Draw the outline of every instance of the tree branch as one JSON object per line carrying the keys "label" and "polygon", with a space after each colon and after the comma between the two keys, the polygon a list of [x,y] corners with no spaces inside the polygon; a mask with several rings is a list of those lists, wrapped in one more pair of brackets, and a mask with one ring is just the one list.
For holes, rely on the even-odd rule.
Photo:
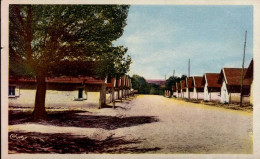
{"label": "tree branch", "polygon": [[19,56],[18,57],[18,53],[10,46],[9,45],[9,50],[15,58],[22,62],[25,62],[25,60]]}

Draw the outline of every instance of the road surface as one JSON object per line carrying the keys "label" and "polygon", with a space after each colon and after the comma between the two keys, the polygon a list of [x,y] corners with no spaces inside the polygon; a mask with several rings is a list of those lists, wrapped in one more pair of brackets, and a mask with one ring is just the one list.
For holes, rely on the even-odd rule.
{"label": "road surface", "polygon": [[[106,108],[98,110],[79,113],[70,117],[72,121],[64,121],[55,124],[55,121],[45,124],[31,123],[20,123],[9,125],[9,132],[21,132],[54,133],[64,133],[89,138],[100,142],[101,147],[100,151],[90,151],[85,153],[155,153],[184,154],[188,153],[205,154],[250,154],[253,150],[253,145],[252,122],[253,118],[252,113],[245,112],[220,108],[185,102],[180,100],[172,99],[154,95],[140,95],[131,100],[126,100],[122,103],[116,102],[116,109]],[[73,141],[75,146],[77,143]],[[81,153],[85,151],[83,148]],[[10,151],[15,153],[17,151]]]}

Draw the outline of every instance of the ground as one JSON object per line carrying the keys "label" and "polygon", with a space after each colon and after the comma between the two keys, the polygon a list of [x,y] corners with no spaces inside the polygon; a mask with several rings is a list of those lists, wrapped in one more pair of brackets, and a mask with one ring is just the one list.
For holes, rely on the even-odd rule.
{"label": "ground", "polygon": [[47,121],[33,122],[30,119],[31,108],[25,109],[10,107],[9,114],[9,153],[151,153],[156,153],[160,154],[164,153],[173,154],[185,153],[216,154],[249,154],[253,152],[252,116],[252,112],[241,111],[209,106],[201,104],[197,104],[160,96],[152,95],[140,95],[121,102],[117,102],[115,110],[108,106],[102,109],[74,108],[49,108]]}

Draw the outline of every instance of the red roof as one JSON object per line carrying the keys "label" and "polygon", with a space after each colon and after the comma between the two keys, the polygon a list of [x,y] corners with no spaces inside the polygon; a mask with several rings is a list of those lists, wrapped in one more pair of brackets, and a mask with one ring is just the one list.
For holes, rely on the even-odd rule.
{"label": "red roof", "polygon": [[116,87],[120,87],[121,85],[121,79],[122,78],[118,79],[116,83]]}
{"label": "red roof", "polygon": [[125,85],[127,87],[129,87],[129,78],[130,77],[126,76],[126,80]]}
{"label": "red roof", "polygon": [[[241,80],[242,68],[223,68],[221,72],[222,74],[223,72],[227,85],[241,85]],[[251,83],[250,84],[250,79],[244,79],[244,82],[243,80],[244,85],[250,85]],[[245,68],[244,71],[244,77],[247,71],[247,68]]]}
{"label": "red roof", "polygon": [[122,76],[121,79],[121,86],[125,86],[126,82],[126,76]]}
{"label": "red roof", "polygon": [[172,91],[174,91],[175,93],[176,89],[176,86],[173,85],[172,87]]}
{"label": "red roof", "polygon": [[[79,84],[83,83],[88,84],[100,84],[105,83],[105,81],[100,79],[96,79],[92,77],[71,77],[63,76],[61,77],[47,77],[46,80],[47,83],[70,83]],[[34,78],[21,78],[17,79],[9,78],[9,81],[18,82],[36,82],[36,79]]]}
{"label": "red roof", "polygon": [[201,76],[193,76],[193,86],[197,88],[202,88],[205,86],[202,85],[202,81],[203,77]]}
{"label": "red roof", "polygon": [[114,83],[116,79],[115,78],[111,78],[111,81],[107,83],[107,88],[111,88],[115,86],[113,85],[116,83]]}
{"label": "red roof", "polygon": [[208,87],[220,88],[221,86],[222,85],[218,83],[218,81],[220,74],[218,73],[205,73],[203,77],[202,84],[203,85],[204,85],[206,80],[208,84]]}
{"label": "red roof", "polygon": [[186,80],[187,84],[186,86],[189,88],[193,88],[192,82],[193,84],[193,78],[192,77],[188,77],[186,78],[187,82]]}
{"label": "red roof", "polygon": [[244,79],[249,79],[250,83],[253,81],[253,66],[254,64],[253,59],[252,59],[245,74]]}
{"label": "red roof", "polygon": [[181,89],[180,83],[176,83],[176,89],[179,90]]}
{"label": "red roof", "polygon": [[186,87],[186,82],[187,81],[183,80],[181,82],[180,80],[181,89],[185,89]]}

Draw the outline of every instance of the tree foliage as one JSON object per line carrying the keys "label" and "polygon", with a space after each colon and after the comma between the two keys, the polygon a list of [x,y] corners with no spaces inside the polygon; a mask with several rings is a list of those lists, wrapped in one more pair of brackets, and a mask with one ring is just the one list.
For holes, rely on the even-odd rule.
{"label": "tree foliage", "polygon": [[150,92],[150,86],[146,81],[144,77],[137,75],[133,75],[131,79],[133,89],[138,90],[138,93],[141,94],[149,94]]}
{"label": "tree foliage", "polygon": [[186,75],[182,75],[181,77],[174,76],[170,76],[166,81],[166,88],[164,89],[169,90],[171,91],[172,90],[172,86],[184,79],[186,79],[187,76]]}
{"label": "tree foliage", "polygon": [[[98,71],[96,73],[101,76],[105,76],[105,72],[107,72],[113,75],[119,72],[127,73],[129,68],[130,58],[125,59],[124,55],[126,54],[127,49],[122,46],[116,47],[112,45],[112,42],[122,36],[128,12],[129,6],[121,5],[36,5],[10,5],[10,74],[19,75],[35,75],[40,72],[44,72],[48,75],[52,74],[57,75],[54,70],[58,70],[65,61],[74,63],[78,65],[87,63],[89,61],[95,61],[99,64],[99,68],[105,69],[101,67],[108,63],[112,63],[110,71]],[[123,68],[113,67],[120,63],[121,63]],[[68,72],[64,70],[63,74],[68,74]],[[87,74],[90,72],[83,72],[80,74]],[[60,75],[63,71],[58,71]]]}
{"label": "tree foliage", "polygon": [[141,94],[149,94],[162,95],[163,93],[163,88],[162,88],[159,86],[155,84],[151,84],[147,83],[144,77],[137,75],[133,75],[131,79],[133,89],[138,90],[138,93]]}
{"label": "tree foliage", "polygon": [[67,75],[71,76],[86,75],[95,75],[100,77],[121,75],[129,71],[129,66],[131,62],[131,57],[125,57],[127,48],[120,46],[114,46],[113,42],[122,36],[124,27],[126,26],[126,20],[128,13],[129,5],[10,5],[9,47],[9,73],[13,76],[21,76],[36,77],[37,83],[37,88],[34,112],[38,112],[38,115],[45,111],[44,107],[45,101],[46,88],[45,77],[50,76],[54,76]]}

